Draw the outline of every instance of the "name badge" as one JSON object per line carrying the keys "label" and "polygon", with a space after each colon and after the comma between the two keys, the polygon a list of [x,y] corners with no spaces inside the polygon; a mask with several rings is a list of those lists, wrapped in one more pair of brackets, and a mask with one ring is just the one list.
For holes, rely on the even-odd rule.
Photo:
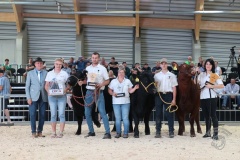
{"label": "name badge", "polygon": [[117,93],[116,97],[118,98],[121,97],[125,97],[125,93]]}
{"label": "name badge", "polygon": [[94,88],[97,83],[98,82],[96,82],[88,82],[88,86],[94,86]]}

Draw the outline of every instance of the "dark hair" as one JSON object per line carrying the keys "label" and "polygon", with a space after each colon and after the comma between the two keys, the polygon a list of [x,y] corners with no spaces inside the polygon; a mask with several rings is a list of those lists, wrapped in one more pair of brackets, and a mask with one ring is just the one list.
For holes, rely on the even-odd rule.
{"label": "dark hair", "polygon": [[5,61],[9,61],[9,59],[5,59]]}
{"label": "dark hair", "polygon": [[94,55],[98,55],[99,59],[100,58],[100,54],[98,52],[95,52],[91,54]]}
{"label": "dark hair", "polygon": [[111,59],[115,60],[115,57],[111,57]]}
{"label": "dark hair", "polygon": [[126,64],[126,62],[122,62],[122,64]]}
{"label": "dark hair", "polygon": [[212,70],[211,68],[212,73],[215,73],[215,64],[213,60],[211,59],[207,59],[205,62],[203,68],[204,66],[204,70],[206,73],[206,63],[209,62],[212,66]]}

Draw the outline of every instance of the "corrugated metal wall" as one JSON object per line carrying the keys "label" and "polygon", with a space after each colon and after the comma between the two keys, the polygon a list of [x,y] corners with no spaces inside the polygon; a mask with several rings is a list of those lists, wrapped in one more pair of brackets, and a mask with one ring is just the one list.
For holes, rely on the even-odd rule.
{"label": "corrugated metal wall", "polygon": [[[160,0],[162,1],[156,0],[140,0],[140,10],[145,11],[157,11],[159,12],[166,11],[164,12],[169,11],[169,0]],[[179,12],[182,11],[194,11],[195,9],[195,0],[172,0],[170,6],[170,10],[173,11]],[[166,18],[183,19],[194,19],[194,15],[182,15],[178,14],[180,15],[139,15],[142,17],[147,17],[162,18]]]}
{"label": "corrugated metal wall", "polygon": [[100,53],[101,57],[104,57],[109,63],[111,57],[115,57],[117,62],[122,63],[120,62],[126,61],[129,65],[132,64],[133,60],[133,43],[134,45],[133,36],[133,28],[129,27],[109,27],[103,26],[105,27],[93,26],[85,26],[84,29],[84,51],[85,57],[91,57],[91,54],[96,51]]}
{"label": "corrugated metal wall", "polygon": [[154,64],[162,58],[167,58],[169,62],[175,61],[179,63],[182,63],[187,60],[187,56],[192,55],[192,31],[190,30],[182,30],[154,29],[142,29],[141,32],[141,39],[142,65],[143,63],[147,63],[152,67],[156,65]]}
{"label": "corrugated metal wall", "polygon": [[[34,58],[39,56],[46,61],[47,67],[48,68],[52,67],[55,58],[63,57],[67,62],[70,57],[75,57],[75,48],[76,34],[75,19],[60,19],[38,18],[24,18],[25,22],[27,23],[28,31],[28,56]],[[57,6],[38,6],[24,5],[24,13],[57,13]],[[72,1],[63,0],[59,2],[64,2],[64,5],[72,8]],[[66,7],[63,7],[63,11],[70,9]],[[48,0],[46,1],[52,1]]]}
{"label": "corrugated metal wall", "polygon": [[[219,60],[219,66],[222,67],[227,67],[229,61],[229,57],[231,54],[231,53],[230,49],[234,46],[236,46],[235,50],[236,54],[235,54],[238,59],[239,54],[240,44],[240,33],[238,32],[230,32],[210,31],[201,31],[200,37],[201,45],[201,54],[204,59],[210,58],[212,55],[218,62]],[[236,66],[236,61],[234,61],[234,65]]]}
{"label": "corrugated metal wall", "polygon": [[[135,0],[81,0],[80,3],[80,10],[83,11],[90,11],[94,12],[101,11],[131,11],[135,8],[134,7]],[[131,14],[120,14],[116,15],[117,14],[111,16],[131,16]]]}
{"label": "corrugated metal wall", "polygon": [[[205,1],[204,10],[206,11],[210,10],[231,11],[239,11],[240,5],[240,1],[235,0],[235,1],[234,5],[229,6],[230,2],[232,2],[232,0],[216,0],[212,1]],[[233,21],[238,22],[240,21],[240,17],[239,14],[205,14],[202,16],[202,20],[221,21]]]}

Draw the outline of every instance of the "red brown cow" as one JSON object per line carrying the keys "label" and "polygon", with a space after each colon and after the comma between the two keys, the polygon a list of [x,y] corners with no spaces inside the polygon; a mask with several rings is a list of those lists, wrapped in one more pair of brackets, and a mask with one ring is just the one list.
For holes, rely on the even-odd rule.
{"label": "red brown cow", "polygon": [[188,113],[189,114],[190,130],[190,134],[191,138],[196,136],[194,128],[194,121],[196,122],[197,126],[197,131],[198,133],[202,133],[200,125],[199,115],[200,103],[200,89],[198,84],[194,84],[194,82],[192,79],[193,76],[192,71],[192,67],[186,64],[183,64],[178,67],[179,72],[178,73],[178,77],[177,98],[177,104],[179,108],[176,112],[179,124],[178,136],[179,135],[183,135],[183,132],[185,132],[185,123],[184,125],[185,117]]}

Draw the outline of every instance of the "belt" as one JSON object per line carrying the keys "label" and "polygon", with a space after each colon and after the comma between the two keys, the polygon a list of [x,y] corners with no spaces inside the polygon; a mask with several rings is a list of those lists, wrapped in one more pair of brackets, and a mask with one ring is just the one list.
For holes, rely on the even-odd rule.
{"label": "belt", "polygon": [[158,93],[165,94],[172,94],[174,92],[160,92]]}
{"label": "belt", "polygon": [[[95,89],[86,89],[90,91],[95,91]],[[104,90],[99,90],[102,91]]]}

